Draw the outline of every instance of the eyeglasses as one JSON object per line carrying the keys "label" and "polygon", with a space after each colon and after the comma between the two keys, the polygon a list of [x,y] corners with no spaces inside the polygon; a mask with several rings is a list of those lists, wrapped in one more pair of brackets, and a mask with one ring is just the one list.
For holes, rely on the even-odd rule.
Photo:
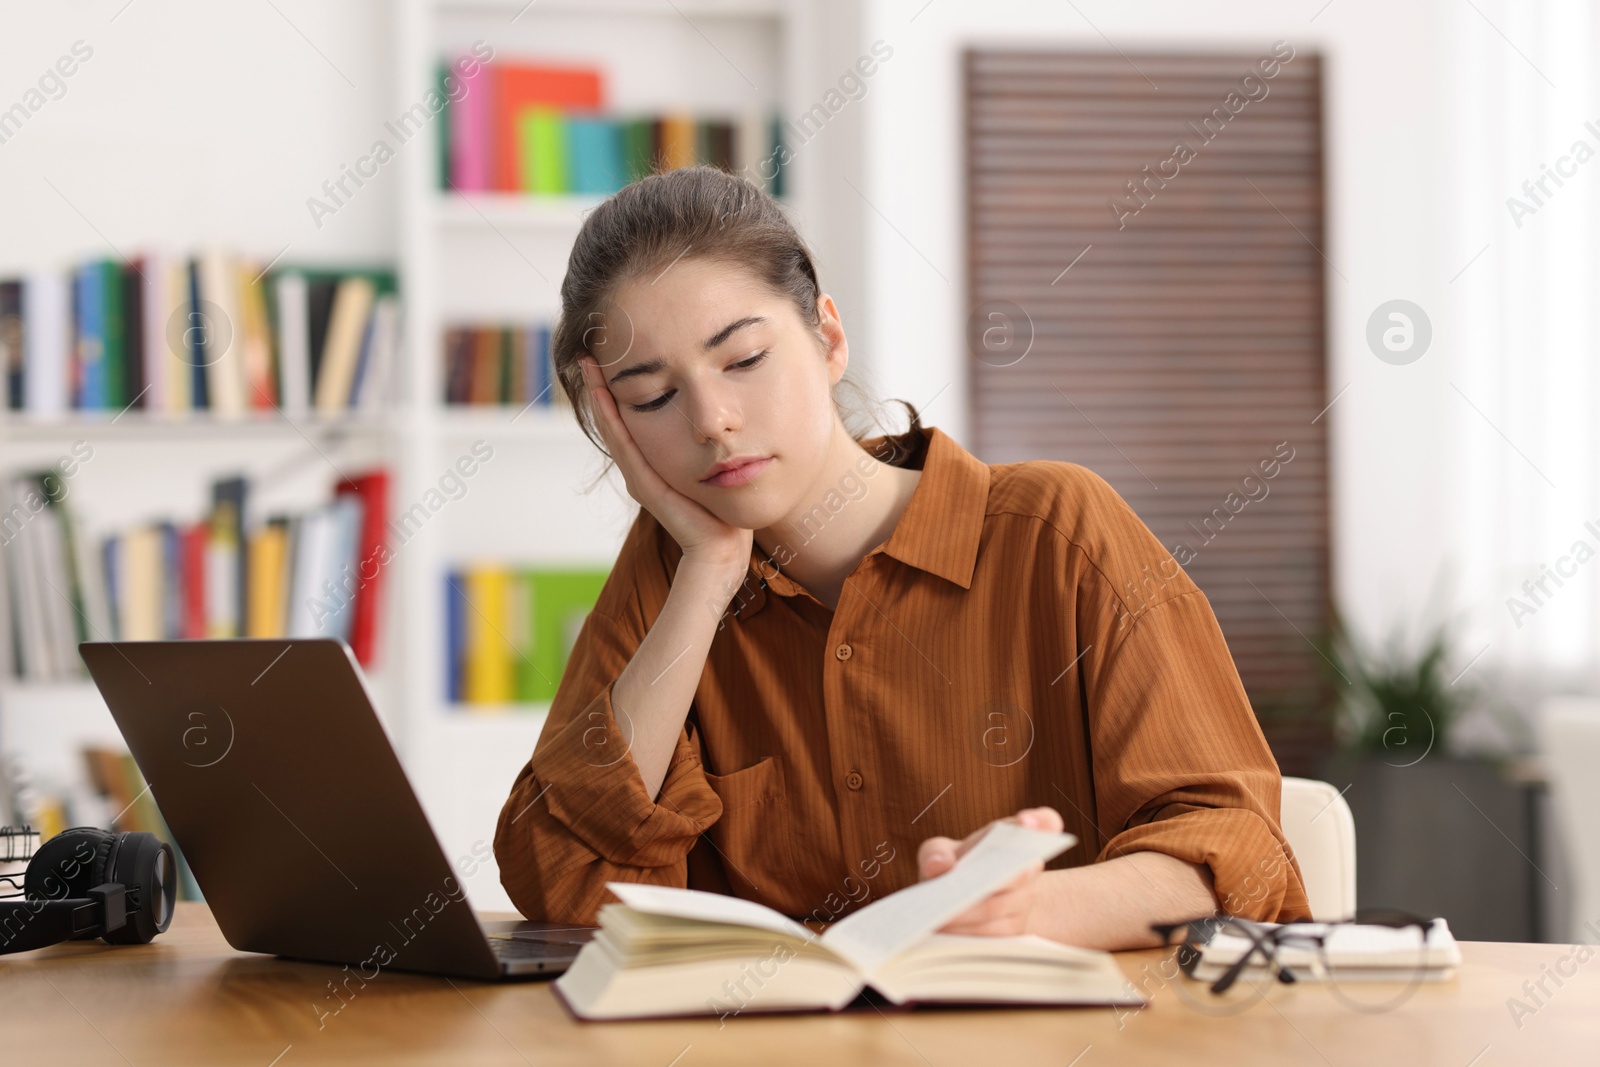
{"label": "eyeglasses", "polygon": [[[1375,1012],[1391,1010],[1407,999],[1426,976],[1428,937],[1436,920],[1393,909],[1359,910],[1351,921],[1339,923],[1319,923],[1302,920],[1275,926],[1227,915],[1198,918],[1176,923],[1151,924],[1151,928],[1167,946],[1176,945],[1178,967],[1189,979],[1211,983],[1209,1003],[1199,1002],[1183,993],[1185,983],[1178,983],[1179,993],[1203,1010],[1242,1010],[1255,1000],[1264,998],[1274,986],[1292,984],[1306,976],[1325,984],[1336,998],[1357,1011]],[[1378,926],[1397,930],[1405,964],[1393,968],[1394,980],[1406,984],[1399,994],[1376,1003],[1350,995],[1329,960],[1328,944],[1339,928],[1359,925]],[[1268,980],[1263,984],[1250,980],[1264,975]]]}

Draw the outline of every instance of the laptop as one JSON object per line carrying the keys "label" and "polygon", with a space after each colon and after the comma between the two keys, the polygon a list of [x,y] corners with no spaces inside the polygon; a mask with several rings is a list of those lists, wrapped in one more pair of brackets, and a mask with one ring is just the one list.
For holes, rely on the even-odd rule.
{"label": "laptop", "polygon": [[238,950],[351,966],[370,980],[374,967],[485,980],[552,977],[564,971],[595,928],[528,921],[480,921],[465,896],[464,878],[478,867],[482,853],[446,857],[373,707],[358,664],[343,640],[321,638],[82,642],[78,647],[228,943]]}

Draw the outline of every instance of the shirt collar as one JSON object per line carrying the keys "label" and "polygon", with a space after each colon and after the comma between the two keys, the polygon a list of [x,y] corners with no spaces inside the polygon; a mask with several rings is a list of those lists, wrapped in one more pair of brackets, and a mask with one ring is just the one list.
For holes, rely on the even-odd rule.
{"label": "shirt collar", "polygon": [[[901,562],[947,580],[965,589],[970,587],[985,518],[990,481],[990,469],[937,427],[923,427],[921,432],[926,443],[921,469],[923,473],[889,539],[877,549]],[[767,588],[783,596],[798,596],[803,590],[756,544],[752,548],[749,574],[728,610],[738,619],[745,620],[765,606]],[[883,455],[886,436],[863,439],[861,445],[869,455]]]}

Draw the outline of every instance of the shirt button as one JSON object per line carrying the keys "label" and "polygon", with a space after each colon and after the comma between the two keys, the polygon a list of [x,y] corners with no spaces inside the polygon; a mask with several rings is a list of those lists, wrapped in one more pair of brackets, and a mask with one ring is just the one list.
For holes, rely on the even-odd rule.
{"label": "shirt button", "polygon": [[842,661],[850,658],[853,653],[851,646],[846,643],[841,643],[836,648],[835,652],[836,658]]}
{"label": "shirt button", "polygon": [[849,788],[854,791],[861,789],[864,783],[864,778],[858,771],[850,771],[846,777],[846,783]]}

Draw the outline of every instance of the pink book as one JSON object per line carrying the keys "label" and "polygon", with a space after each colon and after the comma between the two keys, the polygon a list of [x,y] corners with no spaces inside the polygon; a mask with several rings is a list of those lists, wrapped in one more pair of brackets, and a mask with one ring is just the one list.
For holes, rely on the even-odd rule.
{"label": "pink book", "polygon": [[492,168],[490,130],[494,102],[493,97],[494,84],[488,66],[478,63],[473,74],[462,78],[466,91],[460,101],[452,101],[450,126],[451,148],[451,180],[457,191],[464,192],[483,191],[491,188]]}

